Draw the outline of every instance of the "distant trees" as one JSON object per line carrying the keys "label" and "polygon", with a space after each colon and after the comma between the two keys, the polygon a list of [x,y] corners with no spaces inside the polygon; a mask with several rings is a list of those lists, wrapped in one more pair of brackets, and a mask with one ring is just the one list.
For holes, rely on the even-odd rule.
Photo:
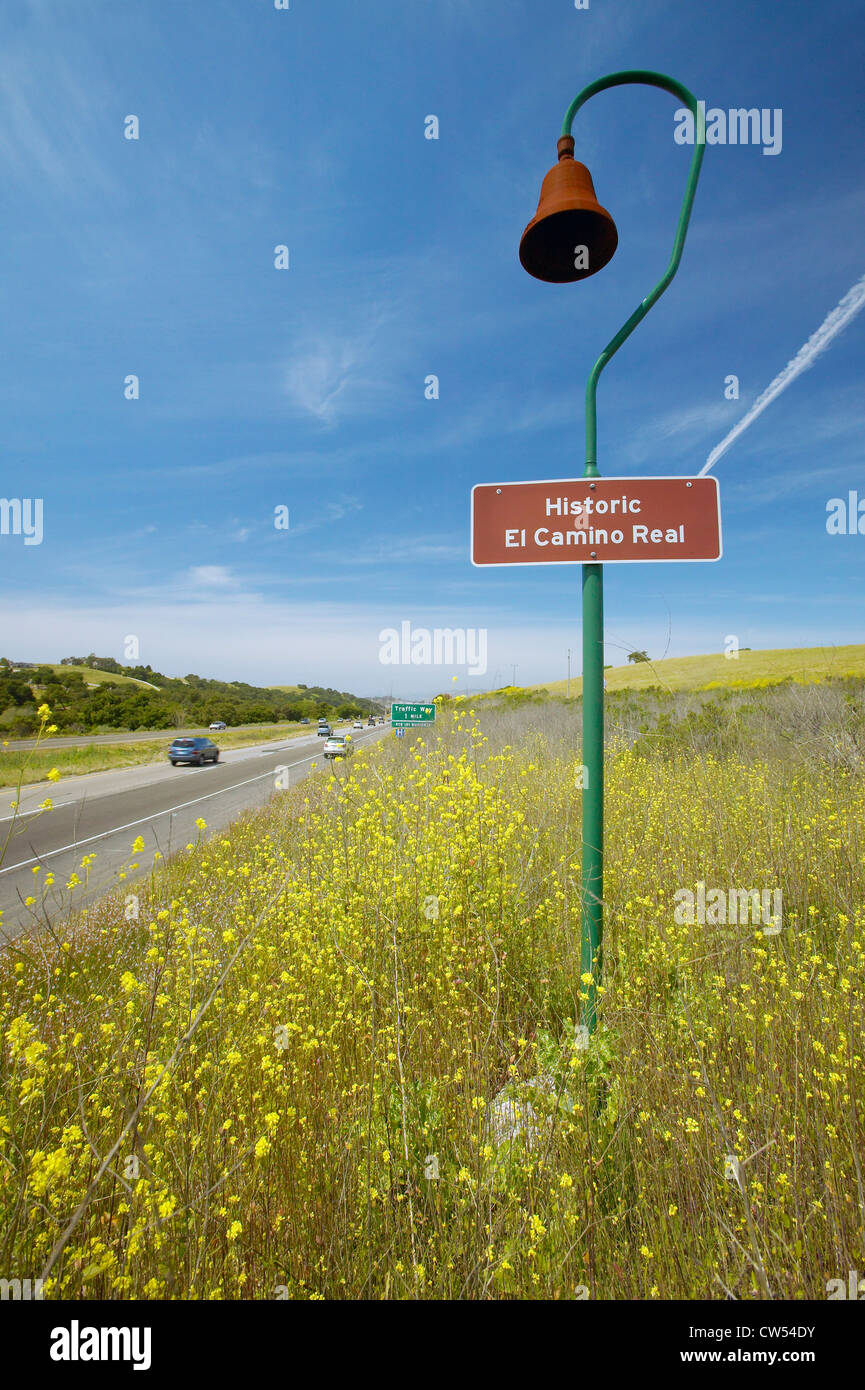
{"label": "distant trees", "polygon": [[[53,721],[62,732],[202,727],[221,719],[229,725],[259,724],[317,716],[355,718],[370,710],[373,702],[329,688],[302,686],[290,692],[240,681],[224,682],[189,673],[184,680],[166,676],[147,665],[123,666],[112,658],[89,654],[85,657],[67,656],[53,669],[45,664],[18,671],[10,660],[0,658],[0,725],[13,736],[34,733],[39,723],[35,708],[43,701],[50,705]],[[131,677],[136,681],[102,681],[97,685],[87,680],[87,669]]]}
{"label": "distant trees", "polygon": [[254,704],[244,708],[244,718],[246,723],[264,723],[273,721],[275,717],[275,711],[272,707],[265,704]]}
{"label": "distant trees", "polygon": [[13,675],[0,675],[0,709],[13,705],[19,707],[32,703],[34,698],[29,685],[22,677]]}
{"label": "distant trees", "polygon": [[92,653],[85,657],[66,657],[61,659],[61,665],[75,665],[84,666],[114,674],[127,674],[127,669],[113,658],[109,657],[99,657]]}
{"label": "distant trees", "polygon": [[75,722],[81,723],[86,730],[107,727],[134,730],[139,728],[160,729],[172,727],[174,722],[171,708],[143,689],[129,693],[126,689],[108,684],[103,684],[97,690],[90,692],[86,700],[73,708]]}
{"label": "distant trees", "polygon": [[628,654],[627,661],[630,663],[647,663],[650,659],[646,651],[635,651]]}

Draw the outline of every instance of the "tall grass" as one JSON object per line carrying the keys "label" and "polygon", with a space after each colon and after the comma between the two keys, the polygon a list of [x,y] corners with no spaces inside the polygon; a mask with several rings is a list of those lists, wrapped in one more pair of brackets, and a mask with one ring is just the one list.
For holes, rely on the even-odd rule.
{"label": "tall grass", "polygon": [[[46,1297],[629,1298],[815,1297],[865,1259],[865,1191],[862,1179],[862,1023],[865,994],[865,789],[853,765],[825,754],[822,738],[784,741],[789,711],[765,700],[762,756],[746,756],[725,744],[728,719],[700,731],[679,720],[680,741],[642,710],[646,731],[613,729],[608,757],[606,931],[600,1027],[587,1049],[579,1032],[579,747],[573,706],[451,708],[430,735],[362,751],[158,870],[138,891],[107,900],[56,934],[34,937],[0,961],[0,1272],[46,1279]],[[675,893],[706,886],[783,890],[782,928],[677,921]],[[834,729],[845,707],[820,717]]]}

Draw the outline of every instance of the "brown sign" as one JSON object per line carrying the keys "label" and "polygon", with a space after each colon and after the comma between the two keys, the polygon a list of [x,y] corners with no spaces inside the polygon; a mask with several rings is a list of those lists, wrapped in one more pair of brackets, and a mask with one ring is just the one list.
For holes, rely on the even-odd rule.
{"label": "brown sign", "polygon": [[715,477],[604,478],[476,485],[472,491],[471,554],[474,565],[643,562],[648,561],[707,561],[719,559],[722,553],[719,490]]}

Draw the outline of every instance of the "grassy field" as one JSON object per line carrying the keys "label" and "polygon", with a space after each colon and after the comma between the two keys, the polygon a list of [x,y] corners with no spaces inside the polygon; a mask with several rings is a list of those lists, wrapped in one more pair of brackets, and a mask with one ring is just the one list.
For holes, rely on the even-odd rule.
{"label": "grassy field", "polygon": [[[604,672],[608,690],[640,689],[656,685],[668,690],[692,690],[715,686],[731,686],[788,680],[811,682],[849,675],[865,676],[865,644],[842,647],[740,651],[737,659],[728,659],[722,653],[665,659],[610,668]],[[549,682],[528,689],[546,689],[549,693],[561,696],[566,694],[567,680]],[[581,678],[575,676],[570,683],[571,696],[581,694]]]}
{"label": "grassy field", "polygon": [[[30,750],[11,750],[0,745],[0,796],[19,784],[28,785],[43,781],[54,768],[64,777],[152,763],[166,762],[166,751],[175,733],[166,730],[164,743],[154,739],[135,741],[131,735],[129,742],[105,744],[82,744],[77,747],[52,748],[50,736],[37,748]],[[289,739],[313,732],[313,728],[292,723],[266,724],[243,730],[230,729],[212,736],[222,749],[239,748],[272,741]]]}
{"label": "grassy field", "polygon": [[[150,879],[80,915],[55,937],[31,938],[0,958],[0,1265],[45,1280],[49,1298],[824,1298],[827,1281],[865,1266],[863,1019],[865,1012],[865,758],[861,738],[864,683],[700,697],[626,694],[611,702],[607,770],[606,936],[598,1031],[587,1048],[576,1027],[585,986],[579,963],[580,746],[575,710],[556,702],[520,707],[455,704],[426,739],[391,740],[309,780],[153,873]],[[738,909],[686,913],[682,895],[702,888]],[[772,913],[741,913],[749,889],[771,896]]]}
{"label": "grassy field", "polygon": [[[37,663],[44,664],[61,676],[65,674],[79,674],[87,684],[96,685],[105,683],[139,687],[150,690],[156,690],[160,688],[148,681],[81,665],[64,666],[56,663]],[[26,678],[26,671],[21,674]]]}

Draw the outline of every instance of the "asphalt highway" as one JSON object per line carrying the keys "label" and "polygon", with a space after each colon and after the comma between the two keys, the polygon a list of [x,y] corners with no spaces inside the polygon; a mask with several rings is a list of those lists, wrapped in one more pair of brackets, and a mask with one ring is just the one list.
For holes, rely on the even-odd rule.
{"label": "asphalt highway", "polygon": [[[160,740],[167,747],[176,736],[210,736],[209,729],[203,728],[170,729],[153,731],[141,730],[95,735],[78,734],[72,735],[50,736],[50,748],[63,748],[135,743]],[[38,741],[34,738],[6,740],[6,745],[10,751],[25,751],[33,749]],[[261,725],[233,725],[231,732],[244,732],[255,731]],[[300,726],[287,724],[287,732],[292,732]],[[43,740],[42,747],[48,750],[49,744]],[[316,727],[313,722],[310,732]]]}
{"label": "asphalt highway", "polygon": [[[61,921],[71,905],[85,906],[118,884],[118,871],[137,861],[139,874],[149,872],[154,849],[167,857],[198,837],[197,817],[207,821],[206,835],[225,828],[245,810],[263,805],[278,792],[275,783],[280,769],[291,787],[309,773],[312,762],[324,767],[323,742],[314,733],[289,740],[222,752],[219,763],[198,767],[172,767],[168,762],[71,777],[55,784],[43,783],[22,789],[17,819],[8,803],[0,806],[0,850],[8,838],[0,867],[0,942],[15,937],[34,923],[33,911],[23,904],[48,871],[55,876],[41,920]],[[81,862],[83,855],[95,855],[85,888],[77,887],[70,895],[65,886],[73,872],[84,878]],[[356,746],[392,734],[388,725],[352,733]],[[146,851],[133,855],[131,845],[141,835]],[[53,809],[41,813],[37,808],[48,796]]]}

